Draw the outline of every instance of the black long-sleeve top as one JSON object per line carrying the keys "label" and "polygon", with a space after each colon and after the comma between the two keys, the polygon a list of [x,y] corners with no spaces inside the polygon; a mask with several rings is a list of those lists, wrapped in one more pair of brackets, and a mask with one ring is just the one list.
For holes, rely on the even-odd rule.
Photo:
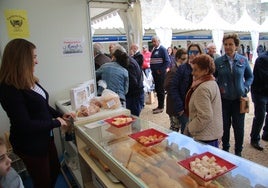
{"label": "black long-sleeve top", "polygon": [[25,154],[35,156],[42,156],[48,153],[49,142],[51,137],[51,131],[53,128],[60,127],[60,121],[54,118],[63,116],[57,111],[50,106],[48,102],[49,97],[47,92],[38,84],[37,85],[45,92],[46,98],[32,90],[19,90],[12,86],[2,83],[0,86],[0,102],[3,108],[6,112],[9,118],[11,126],[10,127],[10,141],[13,148],[15,152],[18,151]]}

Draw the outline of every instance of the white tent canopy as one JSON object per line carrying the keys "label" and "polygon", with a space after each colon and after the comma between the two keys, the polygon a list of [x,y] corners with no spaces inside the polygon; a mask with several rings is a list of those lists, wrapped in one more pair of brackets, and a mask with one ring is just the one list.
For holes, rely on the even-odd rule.
{"label": "white tent canopy", "polygon": [[[243,9],[242,15],[239,20],[235,24],[231,24],[222,18],[222,16],[215,10],[214,6],[210,6],[210,8],[206,16],[198,23],[194,23],[186,19],[182,16],[172,7],[171,8],[170,0],[157,0],[151,1],[141,0],[136,3],[131,7],[134,7],[139,3],[141,7],[141,11],[143,26],[141,26],[145,29],[168,28],[174,29],[189,30],[211,30],[218,29],[216,30],[235,31],[241,31],[248,32],[252,31],[267,32],[268,30],[268,20],[264,18],[265,20],[262,25],[254,21],[249,15],[245,7],[241,8]],[[110,13],[106,16],[92,22],[92,27],[95,29],[103,29],[120,28],[125,27],[119,15],[116,12],[120,10],[118,9]],[[139,19],[138,17],[134,19]],[[256,2],[259,0],[255,0]],[[150,9],[147,8],[150,7]]]}
{"label": "white tent canopy", "polygon": [[[213,40],[219,50],[221,48],[222,38],[224,31],[251,32],[252,39],[258,40],[259,32],[268,32],[268,22],[267,17],[262,25],[255,21],[249,16],[247,6],[255,6],[256,4],[261,5],[260,0],[247,0],[240,3],[235,2],[231,5],[241,5],[241,17],[239,18],[238,14],[234,14],[237,22],[232,24],[223,19],[218,7],[213,6],[218,5],[225,6],[229,3],[237,0],[224,0],[220,1],[202,0],[204,10],[207,11],[207,14],[199,8],[198,13],[192,16],[193,17],[199,16],[203,19],[199,22],[192,22],[186,19],[178,10],[179,5],[183,4],[183,5],[187,4],[186,0],[179,0],[177,7],[171,7],[171,3],[174,3],[174,0],[155,0],[151,1],[145,0],[139,0],[133,1],[125,0],[129,5],[127,9],[119,9],[116,11],[120,13],[122,20],[119,15],[112,12],[109,14],[112,16],[107,16],[96,21],[96,18],[92,25],[92,29],[120,28],[124,27],[128,32],[132,32],[132,42],[141,44],[141,40],[137,36],[135,40],[135,34],[142,34],[144,33],[143,29],[154,29],[159,36],[162,42],[166,47],[171,44],[172,34],[172,29],[183,30],[211,30]],[[126,14],[122,17],[123,12],[134,14],[133,11],[141,10],[140,14],[135,13],[136,17],[130,16],[130,14]],[[237,7],[228,7],[228,12],[237,11]],[[255,48],[259,43],[255,41],[252,45]],[[189,2],[187,9],[191,9]],[[192,17],[189,14],[187,18]],[[224,12],[224,9],[220,10]],[[195,21],[199,19],[195,19]],[[134,2],[136,3],[129,3]]]}
{"label": "white tent canopy", "polygon": [[220,16],[212,6],[210,10],[203,20],[199,23],[198,23],[196,27],[199,29],[210,30],[232,30],[232,25],[226,21],[221,17]]}
{"label": "white tent canopy", "polygon": [[244,10],[242,15],[240,19],[233,25],[233,30],[238,31],[250,31],[250,32],[252,31],[259,32],[261,27],[259,26],[261,25],[254,21],[253,21],[251,17],[248,14],[246,10]]}
{"label": "white tent canopy", "polygon": [[260,32],[268,32],[268,15],[265,20],[262,24],[260,28]]}
{"label": "white tent canopy", "polygon": [[118,14],[116,10],[115,12],[109,14],[107,17],[99,19],[93,23],[92,24],[93,29],[107,29],[120,28],[124,28],[124,25],[122,20]]}

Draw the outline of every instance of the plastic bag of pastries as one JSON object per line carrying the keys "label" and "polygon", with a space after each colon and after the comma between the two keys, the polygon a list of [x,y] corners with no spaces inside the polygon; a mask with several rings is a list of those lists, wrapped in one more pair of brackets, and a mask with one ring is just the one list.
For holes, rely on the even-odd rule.
{"label": "plastic bag of pastries", "polygon": [[120,107],[121,105],[120,99],[118,95],[119,94],[117,94],[111,90],[107,89],[104,89],[100,98],[100,101],[102,108],[107,109],[115,109]]}

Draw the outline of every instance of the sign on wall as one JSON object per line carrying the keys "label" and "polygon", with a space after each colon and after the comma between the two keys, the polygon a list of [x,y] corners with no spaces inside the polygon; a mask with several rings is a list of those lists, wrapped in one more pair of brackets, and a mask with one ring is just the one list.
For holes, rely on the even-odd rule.
{"label": "sign on wall", "polygon": [[82,38],[65,39],[63,40],[62,49],[63,51],[62,52],[64,56],[75,55],[80,55],[84,53],[84,45],[85,41],[84,37],[80,37]]}
{"label": "sign on wall", "polygon": [[30,36],[28,20],[27,13],[25,10],[5,10],[5,17],[8,36],[10,39],[19,38],[29,38]]}

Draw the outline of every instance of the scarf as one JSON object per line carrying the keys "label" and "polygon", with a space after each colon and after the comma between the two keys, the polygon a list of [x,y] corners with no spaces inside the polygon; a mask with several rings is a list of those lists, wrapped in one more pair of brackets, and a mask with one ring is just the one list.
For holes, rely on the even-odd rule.
{"label": "scarf", "polygon": [[214,80],[215,80],[215,77],[212,75],[205,75],[196,80],[194,80],[191,86],[186,95],[185,102],[185,113],[189,118],[189,103],[191,96],[197,87],[201,84],[207,81]]}

